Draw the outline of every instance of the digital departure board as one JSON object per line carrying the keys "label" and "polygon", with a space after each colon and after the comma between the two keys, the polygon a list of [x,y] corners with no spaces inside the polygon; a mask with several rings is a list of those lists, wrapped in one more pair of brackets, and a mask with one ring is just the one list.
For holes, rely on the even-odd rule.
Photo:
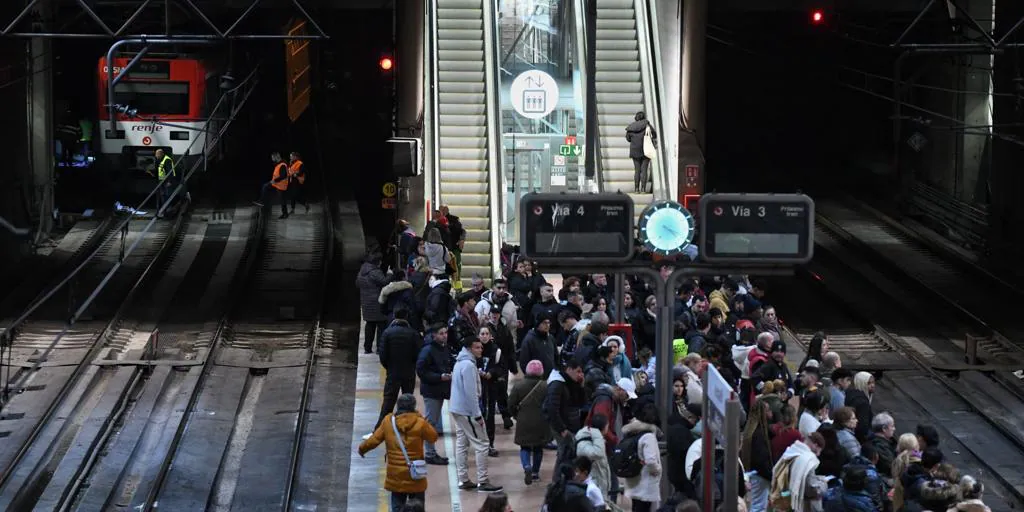
{"label": "digital departure board", "polygon": [[708,194],[701,198],[699,210],[700,232],[700,254],[703,260],[712,263],[798,264],[808,262],[813,257],[814,203],[808,196],[800,194]]}
{"label": "digital departure board", "polygon": [[634,238],[634,206],[631,198],[624,194],[571,194],[531,193],[525,195],[520,201],[520,241],[522,253],[528,258],[550,262],[563,262],[578,260],[595,263],[624,262],[633,256]]}

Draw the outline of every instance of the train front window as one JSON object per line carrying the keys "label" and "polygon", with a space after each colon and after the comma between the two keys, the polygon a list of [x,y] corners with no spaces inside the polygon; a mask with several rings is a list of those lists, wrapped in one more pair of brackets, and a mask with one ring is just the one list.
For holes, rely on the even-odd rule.
{"label": "train front window", "polygon": [[188,82],[157,82],[121,81],[115,87],[114,95],[115,99],[114,103],[136,109],[140,116],[155,115],[190,115],[189,86]]}

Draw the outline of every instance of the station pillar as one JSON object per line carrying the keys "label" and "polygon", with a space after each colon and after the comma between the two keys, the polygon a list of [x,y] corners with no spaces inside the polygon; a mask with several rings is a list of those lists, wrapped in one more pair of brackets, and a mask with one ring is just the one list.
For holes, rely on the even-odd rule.
{"label": "station pillar", "polygon": [[[55,146],[54,141],[54,102],[52,90],[53,41],[49,38],[35,37],[28,42],[29,55],[26,73],[28,83],[26,89],[27,99],[27,124],[29,128],[29,149],[33,196],[32,214],[41,216],[36,220],[40,235],[48,233],[52,226],[52,213],[54,205],[54,186],[55,182],[54,163]],[[41,25],[35,30],[44,31],[52,24],[53,12],[51,2],[39,2],[32,16],[35,24]]]}
{"label": "station pillar", "polygon": [[[991,200],[988,210],[990,234],[988,244],[991,255],[997,263],[1006,265],[1010,268],[1019,268],[1020,257],[1024,257],[1024,244],[1020,236],[1020,226],[1024,224],[1024,203],[1019,200],[1024,191],[1024,176],[1020,171],[1020,162],[1024,160],[1024,150],[1017,136],[1015,127],[1023,120],[1018,103],[1021,86],[1021,65],[1024,61],[1016,50],[1009,50],[996,55],[993,76],[995,97],[993,110],[992,165],[988,186]],[[1024,16],[1024,2],[1002,1],[995,5],[997,24],[1006,30]],[[1024,30],[1019,30],[1007,41],[1011,43],[1024,43]]]}
{"label": "station pillar", "polygon": [[[704,175],[704,149],[706,145],[706,36],[708,9],[708,0],[688,0],[683,3],[681,39],[681,70],[680,97],[681,113],[686,130],[680,132],[678,167],[678,183],[677,200],[684,204],[688,203],[687,196],[699,195],[703,193]],[[695,170],[697,175],[693,176]]]}
{"label": "station pillar", "polygon": [[[396,26],[395,34],[396,60],[395,70],[396,76],[396,98],[397,136],[406,137],[423,137],[423,117],[425,99],[424,66],[425,13],[423,0],[409,0],[397,3],[395,8]],[[424,176],[402,180],[407,190],[402,191],[400,204],[399,215],[405,218],[414,226],[423,226],[428,219],[425,210]]]}
{"label": "station pillar", "polygon": [[[995,58],[990,54],[971,54],[963,56],[958,68],[959,89],[966,91],[961,96],[959,117],[967,127],[960,133],[959,170],[959,181],[953,188],[958,199],[971,204],[985,201],[987,181],[983,175],[988,172],[989,162],[989,145],[992,129],[992,118],[991,71]],[[970,0],[961,4],[974,20],[987,32],[992,33],[994,25],[992,0]]]}

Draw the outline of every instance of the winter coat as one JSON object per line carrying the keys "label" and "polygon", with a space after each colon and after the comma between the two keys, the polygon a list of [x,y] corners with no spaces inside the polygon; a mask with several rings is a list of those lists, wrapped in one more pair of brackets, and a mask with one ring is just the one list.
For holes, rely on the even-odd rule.
{"label": "winter coat", "polygon": [[449,411],[453,414],[465,416],[475,419],[482,416],[480,405],[480,399],[482,392],[476,358],[468,348],[463,348],[457,357],[455,366],[452,373],[451,390],[449,405]]}
{"label": "winter coat", "polygon": [[782,423],[775,423],[770,428],[772,435],[772,454],[773,460],[778,460],[788,447],[797,441],[803,441],[804,437],[797,428],[783,427]]}
{"label": "winter coat", "polygon": [[633,320],[632,325],[634,340],[634,346],[637,351],[644,347],[648,347],[657,355],[656,339],[657,335],[656,318],[648,311],[644,310]]}
{"label": "winter coat", "polygon": [[656,143],[657,139],[657,135],[654,129],[646,119],[638,121],[635,121],[629,124],[626,129],[626,139],[630,145],[630,158],[645,158],[643,141],[645,137],[645,132],[648,127],[651,129],[652,143]]}
{"label": "winter coat", "polygon": [[413,284],[407,281],[393,281],[382,288],[378,298],[378,302],[382,314],[386,315],[389,322],[394,320],[394,312],[398,309],[403,308],[409,311],[410,324],[421,328],[421,311],[415,300],[413,288]]}
{"label": "winter coat", "polygon": [[837,429],[837,435],[840,445],[844,450],[848,459],[852,459],[860,455],[860,444],[851,430],[847,428]]}
{"label": "winter coat", "polygon": [[[394,432],[391,421],[393,414],[387,414],[372,436],[361,443],[358,449],[361,456],[383,443],[386,447],[386,458],[387,464],[384,488],[393,493],[424,493],[427,488],[427,479],[415,480],[411,478],[407,464]],[[397,427],[402,436],[410,460],[422,460],[424,456],[424,442],[437,442],[438,434],[419,412],[406,412],[396,416]]]}
{"label": "winter coat", "polygon": [[514,375],[519,373],[517,357],[517,352],[514,339],[511,330],[501,322],[499,321],[497,325],[487,322],[481,325],[486,325],[490,328],[493,338],[493,345],[502,351],[502,360],[505,367],[506,371]]}
{"label": "winter coat", "polygon": [[498,304],[501,308],[501,319],[505,325],[510,329],[515,329],[518,321],[518,308],[516,304],[512,299],[510,294],[506,294],[501,300],[495,300],[493,291],[489,290],[483,292],[475,308],[476,313],[480,319],[481,323],[487,323],[490,317],[490,312],[492,305]]}
{"label": "winter coat", "polygon": [[423,315],[423,320],[426,327],[438,323],[442,323],[447,324],[457,308],[455,300],[451,297],[452,284],[446,280],[439,281],[435,281],[427,297]]}
{"label": "winter coat", "polygon": [[897,446],[897,439],[893,438],[886,438],[873,433],[869,437],[869,442],[871,442],[875,448],[878,455],[878,461],[876,465],[878,472],[887,478],[891,478],[892,468],[892,463],[895,457]]}
{"label": "winter coat", "polygon": [[920,506],[915,510],[928,511],[937,511],[946,510],[955,505],[958,498],[959,487],[958,482],[954,482],[938,479],[932,479],[924,482],[919,486],[916,503],[908,503],[905,505],[908,512],[912,512],[915,504]]}
{"label": "winter coat", "polygon": [[366,322],[382,322],[387,321],[387,316],[385,316],[378,301],[382,288],[389,283],[386,276],[379,266],[369,262],[364,262],[359,271],[355,283],[360,292],[360,302],[363,318]]}
{"label": "winter coat", "polygon": [[415,378],[417,359],[421,346],[419,333],[410,327],[409,323],[403,320],[395,320],[383,333],[378,344],[378,350],[381,364],[391,378],[400,379]]}
{"label": "winter coat", "polygon": [[968,500],[962,501],[951,507],[946,512],[991,512],[991,509],[980,500],[976,499],[970,499]]}
{"label": "winter coat", "polygon": [[888,489],[886,485],[874,464],[862,456],[858,455],[851,458],[851,461],[843,467],[843,477],[854,468],[860,468],[864,470],[866,475],[866,483],[864,491],[871,499],[874,506],[877,510],[883,510],[888,499]]}
{"label": "winter coat", "polygon": [[771,480],[773,468],[776,460],[772,457],[771,442],[768,430],[767,428],[759,428],[754,431],[748,448],[744,442],[742,453],[744,467],[748,468],[752,471],[756,471],[759,476],[767,480]]}
{"label": "winter coat", "polygon": [[673,407],[669,420],[669,426],[666,434],[667,450],[668,454],[666,460],[668,476],[669,481],[677,491],[689,496],[694,496],[694,490],[686,469],[686,453],[696,437],[690,432],[694,425],[681,415],[677,407]]}
{"label": "winter coat", "polygon": [[553,432],[561,432],[565,430],[575,433],[581,428],[582,424],[580,411],[586,403],[583,387],[574,381],[565,377],[561,371],[555,370],[547,378],[547,390],[543,407],[544,416]]}
{"label": "winter coat", "polygon": [[542,446],[550,442],[553,436],[548,422],[543,413],[543,406],[548,390],[548,384],[543,378],[530,376],[518,381],[513,385],[508,397],[508,412],[516,418],[514,443],[522,447],[535,447]]}
{"label": "winter coat", "polygon": [[603,384],[614,385],[616,384],[611,372],[611,365],[603,360],[593,359],[586,363],[584,373],[584,385],[588,393],[588,397],[592,396],[599,386]]}
{"label": "winter coat", "polygon": [[824,512],[880,512],[880,509],[875,508],[874,504],[870,496],[864,491],[847,491],[840,487],[834,487],[827,492],[823,500],[823,504]]}
{"label": "winter coat", "polygon": [[601,432],[593,427],[583,427],[575,435],[575,444],[577,456],[585,457],[591,460],[592,466],[590,476],[601,491],[606,503],[610,502],[608,495],[611,488],[611,473],[610,464],[607,454],[607,446]]}
{"label": "winter coat", "polygon": [[451,381],[441,381],[441,375],[446,373],[451,374],[452,370],[451,358],[447,346],[434,342],[424,345],[418,356],[416,366],[417,374],[420,380],[420,393],[424,398],[441,399],[448,399],[451,391]]}
{"label": "winter coat", "polygon": [[[584,423],[585,426],[591,426],[593,416],[600,414],[606,417],[610,425],[614,425],[618,415],[618,404],[616,404],[613,392],[613,386],[608,384],[601,384],[595,391],[590,403],[591,407],[588,415]],[[605,437],[607,446],[617,446],[619,439],[615,433],[614,428],[608,428]]]}
{"label": "winter coat", "polygon": [[635,420],[623,426],[622,433],[624,437],[632,433],[643,433],[639,440],[638,447],[640,457],[644,465],[640,474],[636,477],[624,479],[625,496],[632,499],[649,502],[661,502],[660,484],[662,468],[660,450],[658,446],[658,438],[662,435],[657,426]]}
{"label": "winter coat", "polygon": [[530,361],[536,359],[542,363],[544,370],[544,377],[550,375],[556,368],[556,348],[552,336],[548,333],[542,333],[533,328],[525,337],[520,348],[519,362],[521,367],[525,368]]}
{"label": "winter coat", "polygon": [[863,441],[867,439],[870,431],[870,427],[873,416],[870,400],[863,391],[850,387],[846,392],[845,406],[854,408],[858,422],[855,432],[856,437],[858,441]]}

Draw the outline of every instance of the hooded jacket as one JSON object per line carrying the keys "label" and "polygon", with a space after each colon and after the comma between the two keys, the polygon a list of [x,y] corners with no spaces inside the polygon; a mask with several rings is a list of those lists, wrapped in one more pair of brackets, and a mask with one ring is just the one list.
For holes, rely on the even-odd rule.
{"label": "hooded jacket", "polygon": [[[421,348],[416,365],[416,371],[420,381],[420,393],[424,398],[441,399],[448,399],[451,391],[451,382],[441,380],[442,374],[453,372],[449,353],[446,345],[432,340]],[[433,337],[429,333],[428,337]]]}
{"label": "hooded jacket", "polygon": [[476,358],[469,348],[463,348],[459,353],[456,359],[456,363],[452,373],[451,394],[449,409],[451,413],[470,417],[475,419],[482,416],[480,408],[481,387]]}
{"label": "hooded jacket", "polygon": [[[615,400],[614,393],[614,386],[607,384],[600,384],[596,389],[590,402],[591,406],[584,425],[590,427],[593,416],[599,414],[603,415],[607,418],[610,425],[615,425],[618,411],[618,405]],[[609,428],[605,435],[606,443],[611,446],[616,446],[619,440],[614,431],[614,428]]]}
{"label": "hooded jacket", "polygon": [[387,414],[381,423],[369,438],[361,443],[358,449],[361,456],[383,443],[386,447],[386,474],[384,488],[393,493],[421,493],[427,490],[427,479],[415,480],[411,478],[409,470],[391,422],[392,417],[395,417],[398,430],[401,434],[410,460],[422,460],[424,456],[424,442],[435,442],[439,439],[436,430],[416,411],[396,414]]}
{"label": "hooded jacket", "polygon": [[561,371],[556,370],[551,372],[547,379],[547,392],[542,409],[552,431],[559,432],[567,430],[576,433],[581,427],[580,410],[586,403],[582,386],[564,376]]}
{"label": "hooded jacket", "polygon": [[420,313],[415,301],[413,289],[413,285],[411,282],[402,280],[389,283],[381,289],[377,301],[379,305],[381,312],[386,315],[389,321],[394,321],[394,311],[400,308],[406,308],[410,313],[410,320],[414,315],[418,326]]}
{"label": "hooded jacket", "polygon": [[623,437],[636,433],[642,433],[638,443],[639,456],[643,463],[643,468],[638,476],[624,479],[625,483],[625,497],[648,502],[661,502],[660,484],[662,468],[660,451],[658,441],[662,434],[658,426],[634,420],[622,427]]}
{"label": "hooded jacket", "polygon": [[608,494],[611,487],[611,475],[610,464],[607,454],[605,439],[600,431],[591,427],[583,427],[575,434],[576,452],[577,456],[585,457],[591,460],[592,466],[590,476],[601,491],[606,503],[610,502]]}
{"label": "hooded jacket", "polygon": [[501,307],[501,318],[505,326],[512,328],[516,328],[518,317],[517,315],[518,307],[511,297],[511,293],[506,293],[502,299],[496,301],[493,290],[488,290],[483,292],[475,308],[475,312],[478,316],[482,324],[488,322],[492,305],[496,305]]}
{"label": "hooded jacket", "polygon": [[447,323],[457,309],[455,300],[451,296],[452,284],[447,280],[435,280],[430,284],[431,290],[428,294],[424,310],[423,317],[424,323],[428,325],[439,323]]}
{"label": "hooded jacket", "polygon": [[377,347],[381,364],[392,378],[405,379],[414,379],[416,375],[416,367],[417,359],[420,348],[420,337],[418,332],[410,327],[410,323],[400,319],[392,322],[382,335]]}
{"label": "hooded jacket", "polygon": [[543,365],[545,378],[556,370],[556,348],[554,344],[553,337],[550,333],[543,333],[536,330],[538,329],[532,329],[526,335],[520,348],[519,363],[521,367],[525,368],[530,361],[535,359],[540,361]]}

